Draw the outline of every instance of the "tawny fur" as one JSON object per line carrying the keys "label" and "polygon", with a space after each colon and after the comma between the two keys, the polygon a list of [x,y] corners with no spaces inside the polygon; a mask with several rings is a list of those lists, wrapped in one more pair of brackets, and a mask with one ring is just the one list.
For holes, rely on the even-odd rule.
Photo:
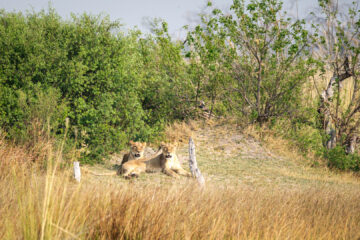
{"label": "tawny fur", "polygon": [[122,170],[122,165],[127,162],[130,161],[143,158],[144,156],[144,152],[147,144],[145,143],[147,142],[141,143],[143,142],[136,142],[130,141],[130,152],[124,155],[122,160],[120,168],[118,170],[117,174],[121,174]]}
{"label": "tawny fur", "polygon": [[144,153],[147,143],[145,142],[135,142],[131,140],[130,139],[129,145],[130,143],[130,151],[131,152],[124,154],[121,164],[120,168],[115,172],[109,173],[98,173],[91,171],[87,169],[84,171],[90,173],[97,176],[103,176],[120,175],[122,172],[122,166],[124,163],[138,159],[140,159],[144,157]]}
{"label": "tawny fur", "polygon": [[124,155],[122,160],[121,164],[123,164],[131,160],[142,158],[144,157],[144,152],[147,144],[145,143],[147,142],[141,143],[143,142],[136,142],[130,141],[130,152]]}
{"label": "tawny fur", "polygon": [[150,172],[158,169],[169,176],[177,178],[181,175],[189,177],[192,175],[183,169],[179,161],[175,152],[177,147],[176,144],[166,144],[162,143],[161,148],[162,152],[159,154],[151,158],[143,158],[135,160],[130,161],[123,164],[122,169],[123,176],[126,178],[135,177],[139,176],[140,173],[145,172]]}

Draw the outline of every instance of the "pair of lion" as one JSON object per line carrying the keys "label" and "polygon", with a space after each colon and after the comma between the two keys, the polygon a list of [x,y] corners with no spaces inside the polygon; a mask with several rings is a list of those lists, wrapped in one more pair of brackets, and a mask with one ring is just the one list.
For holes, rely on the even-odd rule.
{"label": "pair of lion", "polygon": [[[136,142],[130,141],[130,152],[124,155],[120,168],[117,173],[120,175],[121,174],[126,178],[137,177],[143,172],[151,172],[155,170],[160,170],[164,173],[172,177],[178,178],[180,174],[181,175],[191,177],[191,174],[183,169],[179,161],[175,152],[178,144],[169,144],[161,143],[159,150],[153,157],[147,158],[144,157],[144,152],[146,147],[146,143]],[[161,153],[159,155],[160,149]]]}

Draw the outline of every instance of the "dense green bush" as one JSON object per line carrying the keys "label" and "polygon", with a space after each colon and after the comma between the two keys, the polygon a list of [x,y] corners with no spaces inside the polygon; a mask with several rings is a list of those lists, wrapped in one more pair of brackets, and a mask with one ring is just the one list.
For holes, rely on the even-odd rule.
{"label": "dense green bush", "polygon": [[144,110],[148,113],[148,121],[152,124],[161,120],[166,121],[178,119],[183,119],[191,116],[190,108],[195,94],[193,88],[191,79],[187,73],[188,67],[183,59],[182,52],[182,43],[172,41],[168,33],[167,23],[156,20],[152,30],[155,35],[142,38],[140,42],[141,52],[141,57],[143,65],[143,80],[140,92],[143,97],[142,101]]}
{"label": "dense green bush", "polygon": [[332,167],[342,170],[350,170],[359,171],[360,169],[360,156],[355,154],[346,154],[346,152],[344,148],[340,146],[328,150],[324,150],[324,156],[329,162],[329,166]]}
{"label": "dense green bush", "polygon": [[110,20],[108,16],[74,15],[67,21],[61,19],[54,10],[26,13],[13,13],[0,10],[0,129],[4,130],[8,138],[21,143],[36,142],[42,137],[51,135],[55,139],[63,136],[65,128],[65,118],[69,121],[68,145],[64,149],[82,148],[82,161],[89,163],[99,162],[110,153],[123,149],[129,140],[151,141],[158,137],[169,122],[206,115],[198,107],[200,102],[204,101],[206,111],[222,116],[236,116],[241,122],[267,124],[283,136],[292,140],[303,153],[320,152],[328,159],[331,166],[343,169],[359,170],[358,155],[346,155],[341,148],[324,152],[322,131],[316,123],[317,109],[304,105],[301,95],[305,92],[304,85],[310,76],[314,75],[318,66],[311,56],[311,34],[307,31],[304,21],[286,18],[279,0],[252,0],[247,4],[242,0],[235,0],[228,15],[208,4],[211,13],[201,15],[201,24],[189,30],[185,43],[171,39],[165,22],[157,20],[153,22],[152,34],[146,35],[137,30],[124,32],[119,22]]}
{"label": "dense green bush", "polygon": [[[64,21],[51,9],[51,10],[25,14],[0,11],[0,127],[8,133],[8,137],[20,142],[33,140],[34,131],[45,133],[51,128],[50,134],[55,137],[64,131],[65,117],[70,119],[70,141],[76,137],[78,146],[87,146],[90,153],[82,158],[87,162],[99,161],[109,153],[122,149],[129,139],[148,141],[159,135],[166,122],[183,117],[187,107],[186,99],[178,93],[187,91],[185,64],[182,59],[180,45],[172,42],[165,27],[154,37],[150,36],[143,38],[140,32],[134,31],[126,35],[121,32],[121,25],[117,22],[110,21],[108,17],[84,15],[79,16],[73,15],[71,21]],[[75,129],[80,134],[75,134]]]}

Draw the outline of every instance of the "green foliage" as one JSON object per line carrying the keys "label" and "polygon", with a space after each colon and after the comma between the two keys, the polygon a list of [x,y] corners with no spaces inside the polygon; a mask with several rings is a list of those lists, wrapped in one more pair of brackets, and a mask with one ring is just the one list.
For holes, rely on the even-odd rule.
{"label": "green foliage", "polygon": [[335,168],[342,170],[350,170],[359,171],[360,169],[360,156],[356,154],[346,154],[344,147],[340,146],[328,150],[324,150],[324,156],[329,162],[329,166]]}
{"label": "green foliage", "polygon": [[[126,35],[121,33],[119,23],[110,21],[108,16],[73,15],[71,21],[64,21],[52,10],[23,14],[0,11],[0,103],[0,127],[8,133],[8,137],[23,142],[34,140],[34,132],[48,133],[55,137],[64,131],[65,118],[69,118],[71,129],[69,142],[73,142],[76,137],[77,147],[84,146],[88,149],[84,152],[83,161],[91,163],[101,161],[106,154],[123,149],[128,139],[148,141],[159,135],[166,122],[183,117],[187,107],[186,100],[188,87],[185,66],[180,53],[180,45],[172,42],[167,32],[167,24],[162,22],[162,27],[155,37],[141,38],[141,32],[133,31]],[[75,131],[82,133],[77,135]]]}
{"label": "green foliage", "polygon": [[192,83],[187,73],[187,67],[181,54],[182,46],[182,42],[172,42],[167,29],[167,24],[161,20],[155,19],[152,30],[156,35],[140,39],[141,55],[143,66],[143,81],[141,86],[142,104],[144,109],[148,115],[147,121],[152,124],[158,124],[163,120],[172,121],[176,119],[183,119],[191,116],[189,109],[193,95]]}
{"label": "green foliage", "polygon": [[[273,117],[278,117],[291,114],[297,107],[300,97],[302,84],[311,76],[315,74],[316,66],[309,53],[309,34],[305,28],[304,20],[293,21],[285,18],[282,12],[282,2],[274,0],[252,0],[247,6],[244,1],[235,0],[231,8],[231,14],[223,14],[219,9],[214,9],[211,15],[202,17],[202,24],[196,27],[194,31],[189,34],[188,39],[190,44],[191,52],[188,56],[192,56],[196,65],[201,69],[199,80],[204,87],[204,91],[223,99],[222,96],[231,93],[231,97],[226,99],[232,103],[231,107],[239,110],[246,116],[260,123],[268,121]],[[226,94],[219,94],[221,88]]]}
{"label": "green foliage", "polygon": [[[190,65],[190,73],[192,77],[193,84],[196,88],[195,104],[198,104],[198,101],[203,100],[210,102],[210,111],[215,113],[222,114],[230,109],[229,102],[233,99],[233,94],[228,94],[230,79],[230,75],[229,71],[233,58],[234,51],[226,42],[227,36],[224,27],[214,18],[222,12],[218,9],[214,9],[212,13],[215,17],[205,15],[201,16],[202,23],[196,27],[193,31],[188,32],[187,41],[188,47],[186,55],[189,59]],[[211,7],[210,3],[207,7]],[[222,108],[218,108],[219,104]],[[216,110],[221,109],[219,112]]]}
{"label": "green foliage", "polygon": [[[247,122],[269,123],[283,136],[292,140],[305,155],[309,151],[322,152],[322,136],[316,124],[317,110],[305,108],[301,95],[304,91],[303,85],[320,67],[325,71],[325,66],[320,59],[314,61],[311,54],[311,41],[321,40],[326,45],[326,38],[317,32],[312,35],[306,30],[304,21],[286,18],[280,0],[250,0],[246,5],[244,0],[234,0],[229,14],[225,14],[208,2],[209,14],[201,14],[201,24],[188,32],[185,43],[171,39],[166,22],[156,18],[151,24],[152,35],[143,35],[138,29],[124,33],[119,22],[111,21],[108,16],[74,15],[67,21],[62,20],[53,9],[25,14],[0,11],[0,128],[6,131],[7,137],[18,142],[36,142],[41,136],[62,137],[65,130],[65,118],[69,121],[68,143],[65,149],[82,148],[82,161],[89,163],[99,162],[110,153],[121,150],[129,140],[152,141],[160,135],[165,125],[173,121],[196,117],[199,112],[199,103],[203,101],[210,112],[223,116],[233,115]],[[334,48],[338,53],[342,45],[349,54],[350,66],[354,74],[354,89],[358,87],[358,62],[359,48],[339,24],[334,29],[339,40]],[[337,149],[323,154],[334,167],[354,170],[359,169],[357,157],[345,155]],[[354,91],[354,101],[341,117],[353,126],[358,126],[358,90]],[[356,27],[360,26],[356,10],[352,9],[348,14]],[[358,34],[358,28],[348,27],[354,35]],[[320,1],[320,6],[325,7],[328,1]],[[340,139],[348,140],[342,134]]]}
{"label": "green foliage", "polygon": [[[286,118],[278,119],[274,119],[271,121],[270,128],[274,130],[278,134],[282,137],[291,141],[301,153],[305,156],[311,152],[316,153],[316,154],[323,151],[322,138],[321,132],[317,129],[311,121],[307,121],[305,117],[300,119],[299,117],[292,119]],[[304,115],[307,113],[303,113]]]}
{"label": "green foliage", "polygon": [[[322,99],[319,104],[319,112],[321,112],[319,123],[319,127],[327,130],[331,128],[333,136],[336,136],[336,144],[345,147],[350,144],[352,135],[358,136],[360,131],[360,80],[359,76],[360,70],[359,58],[360,48],[360,43],[358,40],[360,37],[360,14],[359,5],[355,2],[349,6],[347,14],[342,14],[339,10],[335,2],[326,0],[319,0],[320,10],[315,19],[321,19],[322,23],[320,25],[318,22],[313,24],[314,38],[315,45],[314,54],[322,64],[323,72],[330,72],[335,78],[335,82],[326,89],[322,94]],[[346,90],[342,88],[342,85],[350,83],[352,87]],[[326,140],[330,139],[330,136],[326,136]],[[331,134],[328,130],[327,135]]]}

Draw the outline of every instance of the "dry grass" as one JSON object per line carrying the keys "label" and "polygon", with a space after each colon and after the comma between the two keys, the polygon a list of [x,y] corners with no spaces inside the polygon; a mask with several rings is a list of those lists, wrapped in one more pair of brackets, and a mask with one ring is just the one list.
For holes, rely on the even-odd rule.
{"label": "dry grass", "polygon": [[297,147],[288,140],[285,139],[280,136],[277,136],[275,131],[270,129],[265,125],[260,129],[255,125],[248,125],[244,130],[243,128],[243,133],[249,137],[256,139],[256,140],[265,144],[267,148],[271,149],[271,152],[278,154],[280,154],[286,158],[294,160],[298,162],[309,162],[309,159],[315,160],[315,153],[309,152],[309,157],[307,158],[304,157]]}
{"label": "dry grass", "polygon": [[[311,79],[311,80],[306,83],[303,89],[303,93],[302,98],[303,102],[306,106],[317,107],[313,104],[316,104],[318,99],[319,99],[320,95],[324,89],[326,89],[327,85],[331,79],[332,75],[329,71],[328,73],[322,75],[318,75],[312,78]],[[349,105],[351,101],[354,88],[354,83],[353,78],[347,78],[341,85],[341,92],[340,97],[343,109],[346,109]]]}
{"label": "dry grass", "polygon": [[[289,165],[274,156],[259,161],[260,151],[266,156],[265,149],[258,142],[248,140],[237,133],[233,126],[210,126],[199,124],[192,134],[196,141],[199,165],[207,180],[206,189],[199,189],[194,181],[185,179],[175,180],[160,174],[144,175],[141,179],[129,182],[116,177],[97,177],[83,176],[82,184],[78,184],[72,180],[71,171],[60,171],[57,167],[61,160],[61,147],[58,151],[47,147],[46,159],[48,168],[46,174],[30,167],[29,161],[33,161],[34,154],[23,148],[12,146],[2,142],[0,146],[0,224],[0,239],[358,239],[360,235],[360,188],[354,177],[344,175],[325,178],[317,169],[311,171],[294,162]],[[257,173],[289,176],[280,180],[282,184],[269,183],[264,185],[260,184],[264,179],[259,177]],[[306,182],[297,185],[286,183],[289,178],[308,179],[314,182],[326,182],[330,184],[310,184]],[[256,179],[257,184],[252,184],[244,180],[249,176]],[[178,154],[183,157],[186,155],[186,147],[181,147]],[[161,177],[165,181],[152,181]],[[237,185],[236,180],[242,182]],[[218,176],[217,180],[211,179]],[[227,180],[221,180],[224,176]]]}
{"label": "dry grass", "polygon": [[[275,136],[270,132],[265,129],[261,130],[250,127],[245,129],[236,125],[228,123],[221,123],[216,125],[203,125],[195,132],[194,137],[197,149],[197,158],[201,171],[206,175],[207,181],[212,181],[218,184],[244,184],[256,187],[267,187],[271,188],[274,186],[286,189],[316,187],[314,188],[331,187],[335,189],[347,188],[350,192],[360,188],[360,178],[352,173],[340,173],[331,171],[325,167],[320,167],[316,168],[312,167],[313,159],[309,157],[305,158],[290,142]],[[178,150],[180,159],[186,160],[188,158],[187,145]]]}
{"label": "dry grass", "polygon": [[172,124],[167,126],[165,129],[165,136],[167,141],[172,142],[177,142],[184,143],[188,142],[189,138],[193,135],[193,131],[196,131],[199,127],[199,123],[195,121],[191,120],[190,119],[187,123],[183,122],[176,122]]}

